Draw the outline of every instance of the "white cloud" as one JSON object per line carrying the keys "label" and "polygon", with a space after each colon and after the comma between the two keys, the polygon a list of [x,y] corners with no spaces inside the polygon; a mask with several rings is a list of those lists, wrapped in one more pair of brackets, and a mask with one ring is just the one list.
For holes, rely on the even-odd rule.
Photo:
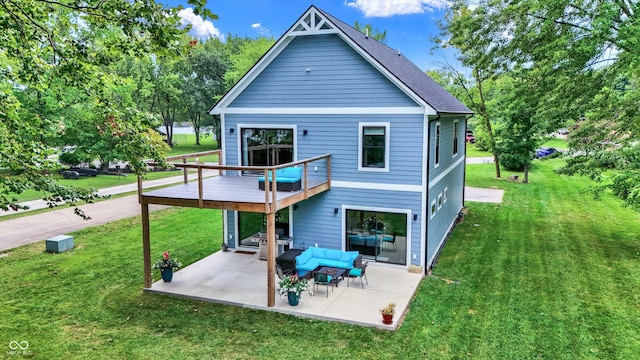
{"label": "white cloud", "polygon": [[201,39],[212,37],[222,38],[219,29],[215,28],[212,22],[194,14],[192,8],[184,8],[177,13],[181,20],[182,25],[186,25],[190,24],[192,27],[189,33],[193,37]]}
{"label": "white cloud", "polygon": [[265,36],[264,35],[269,35],[269,29],[263,26],[259,23],[255,23],[251,25],[252,28],[258,32],[258,34]]}
{"label": "white cloud", "polygon": [[388,17],[396,15],[401,15],[418,14],[439,9],[443,9],[451,5],[448,0],[359,0],[349,1],[345,0],[345,5],[356,8],[363,12],[366,17]]}

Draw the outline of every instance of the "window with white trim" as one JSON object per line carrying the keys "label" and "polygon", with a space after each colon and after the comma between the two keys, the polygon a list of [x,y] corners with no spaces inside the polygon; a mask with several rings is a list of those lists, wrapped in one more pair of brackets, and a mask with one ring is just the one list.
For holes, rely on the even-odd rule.
{"label": "window with white trim", "polygon": [[459,128],[459,121],[455,120],[453,124],[453,145],[452,154],[454,158],[458,153],[458,148]]}
{"label": "window with white trim", "polygon": [[368,123],[359,123],[359,138],[358,171],[374,171],[389,172],[389,150],[390,136],[389,131],[390,127],[390,123]]}
{"label": "window with white trim", "polygon": [[435,143],[434,160],[434,167],[435,167],[439,166],[440,154],[440,139],[441,125],[438,121],[435,126],[435,138],[434,145]]}
{"label": "window with white trim", "polygon": [[437,203],[438,204],[437,209],[440,210],[443,204],[443,195],[441,192],[438,196]]}
{"label": "window with white trim", "polygon": [[443,193],[443,202],[446,203],[448,198],[448,187],[445,187]]}

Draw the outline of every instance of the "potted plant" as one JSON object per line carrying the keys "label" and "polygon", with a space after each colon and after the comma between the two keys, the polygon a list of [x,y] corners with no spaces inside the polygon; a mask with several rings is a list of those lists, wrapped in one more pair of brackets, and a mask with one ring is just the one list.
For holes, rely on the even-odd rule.
{"label": "potted plant", "polygon": [[172,279],[174,269],[179,269],[182,265],[177,259],[171,258],[169,252],[164,252],[163,257],[156,262],[153,266],[154,269],[160,269],[162,278],[165,282],[170,282]]}
{"label": "potted plant", "polygon": [[279,283],[279,290],[281,297],[287,296],[290,306],[297,306],[302,297],[302,293],[305,292],[311,294],[311,292],[309,284],[309,280],[301,278],[296,275],[290,275],[282,278]]}
{"label": "potted plant", "polygon": [[394,303],[389,303],[387,306],[381,309],[380,310],[383,320],[383,324],[392,324],[393,320],[393,316],[395,313],[396,304]]}

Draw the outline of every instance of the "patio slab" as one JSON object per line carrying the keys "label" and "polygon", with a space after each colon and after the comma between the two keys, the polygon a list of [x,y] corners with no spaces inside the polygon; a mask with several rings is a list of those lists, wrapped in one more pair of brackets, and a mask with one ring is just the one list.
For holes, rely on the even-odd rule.
{"label": "patio slab", "polygon": [[[318,319],[393,330],[399,327],[406,311],[424,275],[408,272],[406,268],[371,262],[367,269],[368,286],[365,280],[363,289],[358,278],[347,287],[347,279],[340,282],[338,287],[330,288],[328,296],[326,286],[320,286],[314,297],[304,293],[301,304],[294,307],[289,305],[286,298],[281,298],[276,289],[276,303],[274,307],[267,307],[267,262],[259,260],[257,253],[251,254],[219,251],[201,260],[174,273],[172,282],[166,283],[160,280],[152,284],[145,292],[158,293],[204,301],[268,311],[273,311],[301,317]],[[389,325],[382,324],[379,309],[393,301],[397,306],[393,324]]]}

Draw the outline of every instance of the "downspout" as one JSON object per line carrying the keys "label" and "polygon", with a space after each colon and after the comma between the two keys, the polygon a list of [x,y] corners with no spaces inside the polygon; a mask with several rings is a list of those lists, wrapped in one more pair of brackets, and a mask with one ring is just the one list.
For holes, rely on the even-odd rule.
{"label": "downspout", "polygon": [[463,195],[463,208],[465,208],[466,207],[465,202],[466,196],[465,192],[466,176],[466,169],[467,149],[466,134],[468,130],[468,120],[472,118],[472,117],[476,114],[472,113],[469,117],[465,117],[465,165],[463,169],[463,185],[462,189]]}
{"label": "downspout", "polygon": [[442,113],[437,113],[437,117],[428,121],[427,126],[428,127],[427,132],[429,136],[427,139],[428,146],[427,157],[427,175],[426,173],[427,181],[427,185],[426,202],[427,214],[423,214],[423,218],[425,222],[425,232],[426,230],[425,239],[425,264],[427,265],[424,270],[427,275],[431,273],[432,264],[426,264],[429,260],[428,251],[428,240],[429,236],[428,233],[430,214],[430,191],[429,187],[430,177],[430,168],[431,164],[430,159],[431,150],[430,137],[431,133],[430,128],[431,123],[440,119]]}

